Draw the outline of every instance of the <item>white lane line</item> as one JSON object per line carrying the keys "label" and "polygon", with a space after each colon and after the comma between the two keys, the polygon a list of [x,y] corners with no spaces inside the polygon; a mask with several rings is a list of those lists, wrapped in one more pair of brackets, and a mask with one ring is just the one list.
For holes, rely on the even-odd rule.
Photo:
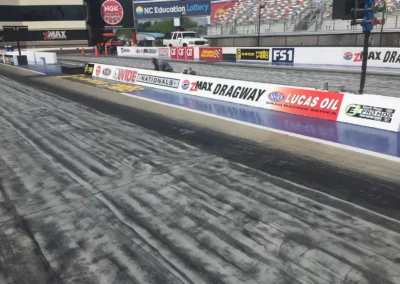
{"label": "white lane line", "polygon": [[333,142],[306,136],[272,128],[249,123],[217,115],[188,108],[170,104],[151,99],[146,98],[139,96],[126,93],[120,93],[120,94],[155,103],[175,108],[192,112],[197,113],[211,117],[217,118],[223,120],[229,121],[244,125],[255,128],[262,129],[277,133],[294,137],[327,145],[368,155],[400,163],[400,158],[367,150],[355,147]]}
{"label": "white lane line", "polygon": [[44,73],[40,72],[24,68],[12,65],[4,64],[1,65],[4,66],[11,67],[24,70],[39,74],[43,75],[47,75]]}

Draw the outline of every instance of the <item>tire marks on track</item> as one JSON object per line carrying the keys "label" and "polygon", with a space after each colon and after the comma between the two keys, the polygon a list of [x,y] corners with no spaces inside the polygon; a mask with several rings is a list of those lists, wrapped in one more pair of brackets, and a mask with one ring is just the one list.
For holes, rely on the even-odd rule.
{"label": "tire marks on track", "polygon": [[[0,279],[22,283],[27,275],[37,283],[67,283],[186,283],[190,284],[215,283],[344,283],[399,283],[400,234],[348,213],[352,205],[342,203],[341,210],[299,194],[305,189],[292,184],[278,183],[269,175],[205,152],[197,148],[127,122],[100,113],[50,94],[36,90],[30,92],[28,87],[0,77],[0,131],[4,134],[0,139],[0,190],[0,238],[5,241],[0,243]],[[26,268],[26,274],[18,275],[11,265]],[[47,269],[36,269],[35,263],[48,262]],[[38,255],[34,248],[40,249],[42,256]]]}

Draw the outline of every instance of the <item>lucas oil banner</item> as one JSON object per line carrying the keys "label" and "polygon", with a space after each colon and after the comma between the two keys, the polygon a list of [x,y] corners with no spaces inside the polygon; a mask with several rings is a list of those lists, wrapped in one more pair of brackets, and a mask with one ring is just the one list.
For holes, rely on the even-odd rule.
{"label": "lucas oil banner", "polygon": [[181,17],[182,13],[185,13],[185,16],[189,17],[194,16],[209,16],[211,13],[211,0],[198,0],[196,1],[190,0],[188,1],[152,2],[140,3],[134,3],[134,13],[135,19],[144,19],[167,18]]}

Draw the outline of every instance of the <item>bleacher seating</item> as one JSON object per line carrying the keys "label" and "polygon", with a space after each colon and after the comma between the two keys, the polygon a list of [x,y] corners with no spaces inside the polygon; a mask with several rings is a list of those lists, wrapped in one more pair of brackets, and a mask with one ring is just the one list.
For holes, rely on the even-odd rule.
{"label": "bleacher seating", "polygon": [[[265,7],[260,10],[261,30],[263,33],[268,30],[268,32],[273,32],[273,26],[275,26],[275,32],[293,31],[293,24],[291,29],[289,29],[287,23],[292,23],[307,15],[310,9],[318,10],[322,12],[318,18],[320,20],[319,25],[316,20],[315,23],[309,25],[308,31],[314,31],[347,30],[352,28],[348,21],[332,20],[332,0],[243,0],[234,0],[236,1],[227,2],[217,11],[211,20],[214,27],[210,27],[210,31],[215,30],[217,34],[224,33],[224,29],[220,26],[235,26],[236,33],[252,33],[257,30],[259,10],[260,4]],[[388,16],[395,11],[400,11],[400,0],[386,0]],[[390,28],[400,28],[400,18],[398,22],[391,19],[386,25],[391,24],[396,22],[396,27],[387,27]],[[283,27],[283,21],[285,21],[285,27]],[[299,15],[302,13],[301,18]]]}

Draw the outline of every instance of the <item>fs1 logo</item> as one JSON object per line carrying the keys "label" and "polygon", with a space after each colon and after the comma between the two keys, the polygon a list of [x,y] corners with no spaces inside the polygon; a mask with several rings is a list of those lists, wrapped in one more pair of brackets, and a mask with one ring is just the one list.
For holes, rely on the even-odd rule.
{"label": "fs1 logo", "polygon": [[275,63],[293,63],[294,61],[294,48],[273,48],[272,55],[272,62]]}

